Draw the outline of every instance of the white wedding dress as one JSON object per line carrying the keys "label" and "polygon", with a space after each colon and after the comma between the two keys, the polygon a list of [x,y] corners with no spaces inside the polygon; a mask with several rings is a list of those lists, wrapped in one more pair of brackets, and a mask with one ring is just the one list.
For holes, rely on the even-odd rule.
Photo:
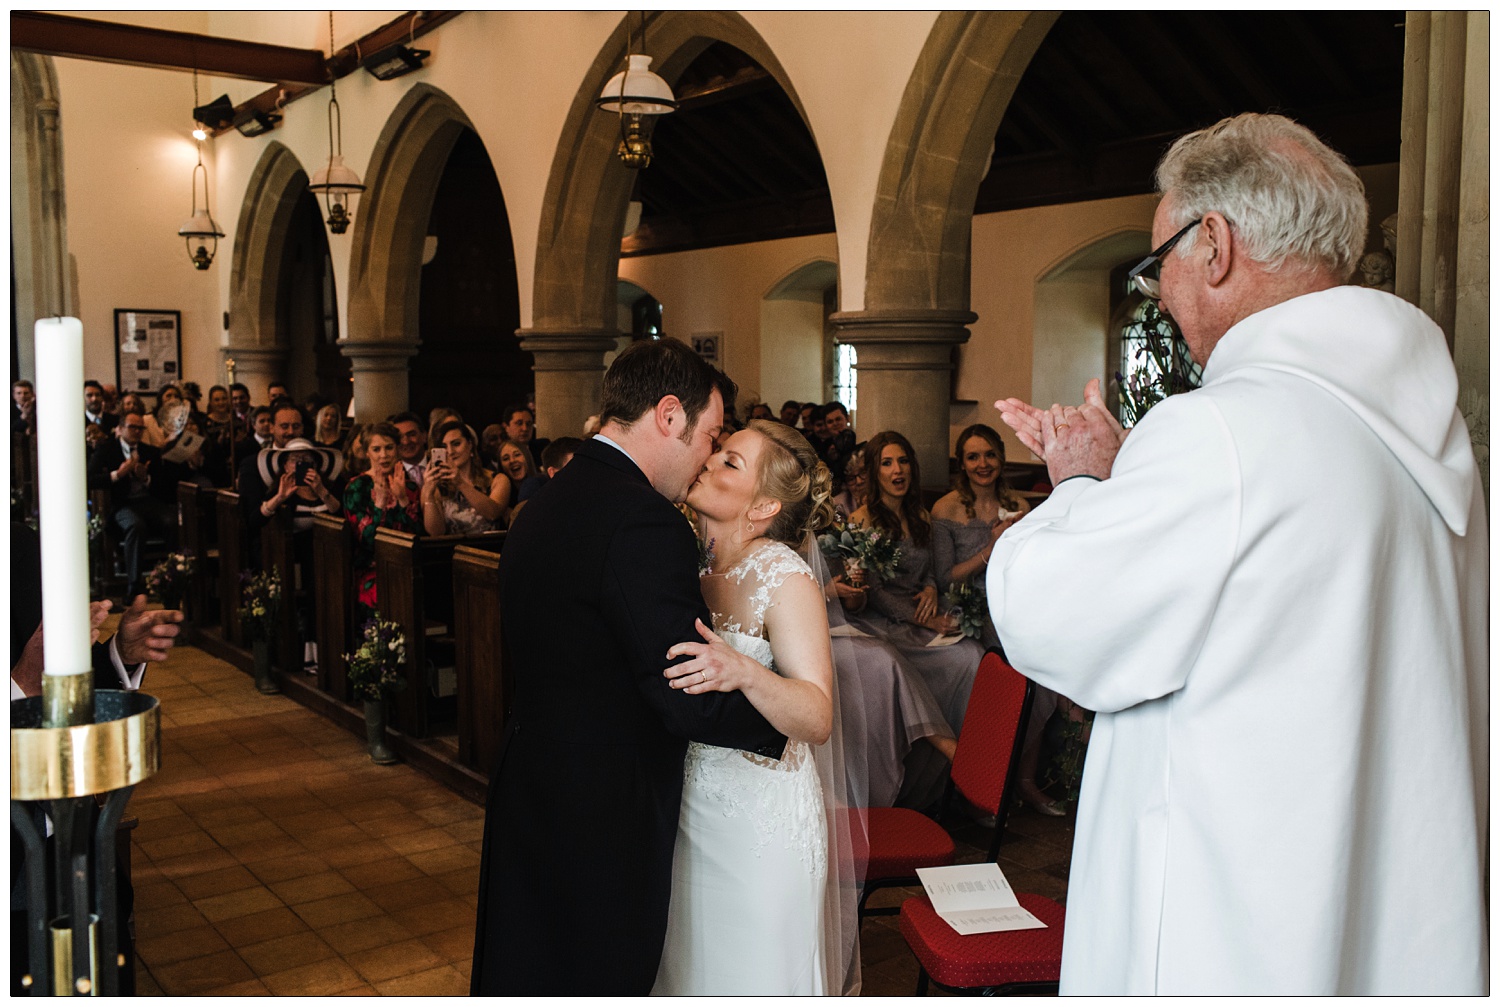
{"label": "white wedding dress", "polygon": [[[830,956],[839,953],[826,947],[824,920],[828,871],[828,827],[822,788],[810,745],[790,740],[780,761],[737,750],[690,743],[685,764],[685,780],[674,859],[667,935],[653,995],[821,995],[828,992]],[[771,643],[765,636],[764,617],[782,583],[791,576],[814,576],[804,561],[788,546],[774,541],[759,548],[726,573],[704,575],[702,582],[717,633],[733,648],[775,671]]]}

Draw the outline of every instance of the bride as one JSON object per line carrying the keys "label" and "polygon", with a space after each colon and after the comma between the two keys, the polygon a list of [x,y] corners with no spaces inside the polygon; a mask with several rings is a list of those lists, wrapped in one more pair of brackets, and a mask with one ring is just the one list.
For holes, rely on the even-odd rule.
{"label": "bride", "polygon": [[697,626],[705,641],[677,644],[666,657],[690,656],[665,672],[686,693],[739,690],[789,740],[781,760],[694,743],[689,746],[674,860],[667,938],[653,993],[671,995],[750,994],[777,995],[844,993],[858,986],[847,838],[836,720],[832,653],[825,594],[819,578],[792,545],[811,547],[810,530],[831,520],[831,476],[802,435],[778,422],[755,421],[726,440],[690,489],[686,501],[699,515],[711,566],[700,581],[715,627]]}

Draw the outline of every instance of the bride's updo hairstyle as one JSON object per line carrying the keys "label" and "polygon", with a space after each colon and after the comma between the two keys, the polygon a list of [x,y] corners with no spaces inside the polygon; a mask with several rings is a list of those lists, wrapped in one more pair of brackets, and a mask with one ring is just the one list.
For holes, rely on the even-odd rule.
{"label": "bride's updo hairstyle", "polygon": [[800,545],[807,533],[831,525],[837,516],[832,503],[832,475],[805,437],[791,427],[775,421],[752,420],[746,428],[759,434],[769,442],[759,459],[758,492],[779,502],[781,507],[764,534],[769,538],[794,546]]}

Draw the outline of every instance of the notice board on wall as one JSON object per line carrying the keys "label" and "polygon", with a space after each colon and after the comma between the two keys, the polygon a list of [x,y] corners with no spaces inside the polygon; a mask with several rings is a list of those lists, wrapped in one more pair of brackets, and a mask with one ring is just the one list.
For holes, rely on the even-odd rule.
{"label": "notice board on wall", "polygon": [[115,309],[116,338],[117,386],[120,393],[155,394],[163,385],[181,381],[181,312],[170,310]]}

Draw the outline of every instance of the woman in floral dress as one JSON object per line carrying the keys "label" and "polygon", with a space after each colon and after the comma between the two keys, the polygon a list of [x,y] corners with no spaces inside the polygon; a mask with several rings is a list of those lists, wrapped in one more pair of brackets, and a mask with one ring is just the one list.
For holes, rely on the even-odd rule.
{"label": "woman in floral dress", "polygon": [[387,422],[371,425],[366,434],[366,445],[370,466],[369,471],[351,480],[345,491],[344,512],[356,533],[354,564],[360,620],[375,615],[377,594],[374,555],[374,543],[377,530],[382,527],[419,534],[422,528],[419,501],[419,490],[400,464],[397,452],[399,432]]}

